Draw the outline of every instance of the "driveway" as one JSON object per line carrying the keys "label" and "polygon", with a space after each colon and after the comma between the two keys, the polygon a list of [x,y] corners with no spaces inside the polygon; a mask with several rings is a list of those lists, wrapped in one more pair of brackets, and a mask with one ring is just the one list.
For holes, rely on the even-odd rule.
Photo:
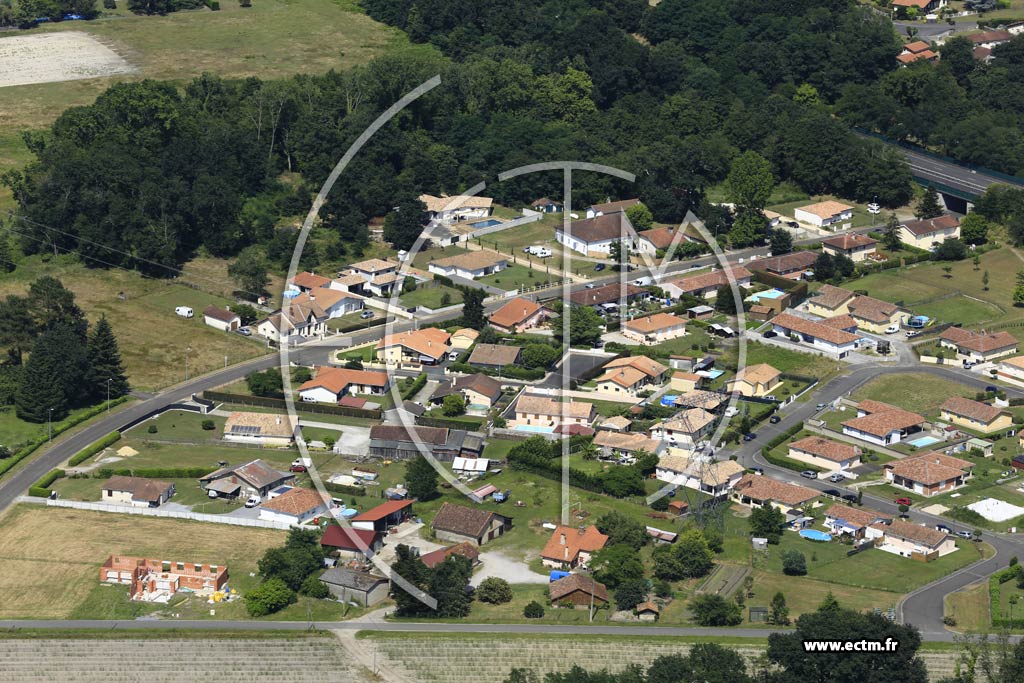
{"label": "driveway", "polygon": [[538,574],[530,570],[526,563],[512,558],[498,551],[491,552],[483,552],[480,557],[481,563],[479,568],[474,573],[470,581],[471,585],[478,586],[483,579],[491,577],[503,578],[511,584],[548,584],[549,576],[542,574]]}
{"label": "driveway", "polygon": [[337,454],[355,456],[364,456],[368,454],[370,441],[370,429],[366,427],[343,425],[333,450]]}

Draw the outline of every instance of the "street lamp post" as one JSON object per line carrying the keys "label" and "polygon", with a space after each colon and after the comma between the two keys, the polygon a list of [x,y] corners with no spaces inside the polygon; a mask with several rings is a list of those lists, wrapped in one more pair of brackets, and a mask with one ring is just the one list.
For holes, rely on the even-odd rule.
{"label": "street lamp post", "polygon": [[110,384],[113,378],[109,378],[106,380],[107,396],[107,413],[110,414]]}
{"label": "street lamp post", "polygon": [[48,409],[48,442],[52,441],[52,413],[53,409],[52,407]]}

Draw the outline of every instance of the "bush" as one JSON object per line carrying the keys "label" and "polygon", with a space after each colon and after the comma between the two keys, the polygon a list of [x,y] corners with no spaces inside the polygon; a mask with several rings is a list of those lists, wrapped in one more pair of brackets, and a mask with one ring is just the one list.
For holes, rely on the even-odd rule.
{"label": "bush", "polygon": [[782,553],[782,558],[783,570],[786,575],[795,576],[802,576],[807,574],[806,559],[802,552],[794,550],[787,550]]}
{"label": "bush", "polygon": [[541,618],[545,615],[545,611],[542,605],[535,601],[532,601],[524,607],[523,614],[525,618],[534,619]]}
{"label": "bush", "polygon": [[493,604],[503,604],[511,601],[513,597],[512,591],[510,585],[506,580],[496,577],[490,577],[483,580],[476,590],[476,598],[482,602]]}
{"label": "bush", "polygon": [[698,596],[692,601],[690,606],[697,623],[702,626],[734,626],[742,623],[742,615],[741,608],[736,603],[716,594],[704,594]]}
{"label": "bush", "polygon": [[315,573],[305,579],[300,589],[302,594],[315,599],[324,599],[330,597],[330,592],[326,584],[322,582]]}
{"label": "bush", "polygon": [[206,419],[201,422],[201,426],[202,430],[207,431],[211,431],[215,429],[215,425],[214,421],[210,419]]}
{"label": "bush", "polygon": [[146,432],[150,434],[154,434],[158,433],[158,429],[156,425],[154,424],[150,424]]}
{"label": "bush", "polygon": [[51,494],[49,487],[54,481],[65,476],[65,471],[61,469],[53,469],[41,478],[33,485],[29,489],[29,496],[48,498]]}
{"label": "bush", "polygon": [[199,479],[216,470],[216,467],[157,468],[134,469],[130,468],[114,468],[104,467],[95,471],[94,477],[106,479],[115,476],[131,476],[145,478],[180,478]]}
{"label": "bush", "polygon": [[244,598],[247,610],[251,616],[257,617],[275,613],[295,601],[295,594],[280,578],[273,578],[266,581],[254,590],[249,592]]}
{"label": "bush", "polygon": [[80,451],[69,459],[68,466],[76,466],[116,442],[121,438],[121,434],[115,431],[108,434]]}

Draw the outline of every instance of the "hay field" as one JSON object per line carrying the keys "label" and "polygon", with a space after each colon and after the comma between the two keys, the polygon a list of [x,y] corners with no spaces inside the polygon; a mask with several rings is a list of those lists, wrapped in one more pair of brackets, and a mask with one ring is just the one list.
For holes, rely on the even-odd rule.
{"label": "hay field", "polygon": [[136,70],[129,63],[114,51],[89,34],[81,31],[65,31],[16,36],[0,41],[0,88],[21,85],[98,78],[131,73]]}
{"label": "hay field", "polygon": [[[0,619],[23,618],[69,618],[99,585],[98,568],[112,553],[227,565],[230,584],[250,584],[249,572],[256,570],[256,563],[266,548],[284,543],[283,531],[114,514],[30,505],[18,505],[0,523]],[[117,588],[101,588],[114,594]]]}

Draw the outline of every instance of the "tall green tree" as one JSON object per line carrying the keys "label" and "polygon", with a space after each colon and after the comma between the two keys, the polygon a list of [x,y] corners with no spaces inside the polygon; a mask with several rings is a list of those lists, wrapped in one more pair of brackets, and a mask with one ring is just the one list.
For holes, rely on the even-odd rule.
{"label": "tall green tree", "polygon": [[884,248],[891,252],[899,251],[902,247],[902,242],[899,235],[899,221],[895,213],[891,213],[887,219],[885,228],[883,234],[882,243]]}
{"label": "tall green tree", "polygon": [[67,289],[60,280],[51,276],[43,276],[34,281],[29,287],[27,300],[30,311],[34,319],[37,331],[40,333],[54,326],[61,324],[68,326],[84,343],[87,334],[88,322],[84,313],[76,302],[74,293]]}
{"label": "tall green tree", "polygon": [[628,207],[625,212],[630,222],[637,231],[643,231],[652,228],[653,224],[653,216],[650,209],[642,202],[638,202],[632,206]]}
{"label": "tall green tree", "polygon": [[426,223],[425,205],[417,197],[407,197],[399,202],[387,215],[384,223],[383,236],[385,240],[392,243],[397,250],[409,250],[420,236]]}
{"label": "tall green tree", "polygon": [[733,248],[744,248],[760,243],[765,239],[768,228],[768,221],[760,209],[741,208],[729,232],[729,245]]}
{"label": "tall green tree", "polygon": [[228,273],[244,292],[255,298],[264,293],[269,283],[268,271],[269,267],[263,248],[253,245],[245,248],[241,251],[235,261],[228,266]]}
{"label": "tall green tree", "polygon": [[89,383],[91,396],[98,400],[108,396],[112,399],[126,395],[130,388],[121,358],[117,341],[112,329],[106,317],[102,316],[93,329],[89,337],[87,346],[90,370]]}
{"label": "tall green tree", "polygon": [[784,594],[780,591],[775,594],[772,598],[769,615],[769,622],[778,625],[788,625],[790,621],[789,616],[789,611]]}
{"label": "tall green tree", "polygon": [[482,289],[466,287],[462,289],[463,297],[462,322],[466,326],[474,329],[481,330],[487,325],[487,319],[484,310],[483,301],[486,296],[486,292]]}
{"label": "tall green tree", "polygon": [[594,558],[595,579],[603,583],[610,588],[615,588],[628,581],[643,579],[644,567],[634,548],[625,544],[617,544],[608,546],[597,553]]}
{"label": "tall green tree", "polygon": [[[397,544],[396,549],[396,559],[392,566],[394,573],[416,588],[426,593],[429,587],[428,583],[431,577],[431,571],[420,559],[418,554],[405,544]],[[423,616],[429,614],[429,608],[414,594],[406,591],[402,585],[397,581],[392,584],[392,593],[396,606],[396,611],[399,616]]]}
{"label": "tall green tree", "polygon": [[781,539],[785,522],[785,517],[779,509],[772,505],[761,505],[753,508],[749,519],[751,534],[756,537],[766,538],[770,544],[778,544]]}
{"label": "tall green tree", "polygon": [[793,243],[792,234],[787,230],[783,228],[770,229],[769,240],[769,245],[772,256],[775,256],[787,254],[793,251]]}
{"label": "tall green tree", "polygon": [[977,245],[984,244],[987,240],[989,229],[989,223],[985,218],[976,212],[972,212],[964,216],[960,223],[961,234],[961,238],[966,244],[973,245]]}
{"label": "tall green tree", "polygon": [[29,349],[37,335],[36,322],[31,312],[28,298],[14,295],[9,295],[0,300],[0,346],[7,348],[11,356],[18,365],[22,362],[23,353]]}
{"label": "tall green tree", "polygon": [[13,256],[10,243],[10,238],[5,230],[0,229],[0,273],[9,273],[14,271],[16,267]]}
{"label": "tall green tree", "polygon": [[734,158],[725,181],[726,196],[730,202],[746,209],[763,210],[774,186],[774,179],[769,161],[754,151],[747,151]]}
{"label": "tall green tree", "polygon": [[928,186],[915,211],[917,218],[921,220],[935,218],[943,215],[944,210],[939,198],[938,192],[934,186]]}
{"label": "tall green tree", "polygon": [[437,496],[437,489],[438,473],[431,463],[422,455],[418,455],[406,463],[406,485],[410,495],[421,501],[427,501]]}
{"label": "tall green tree", "polygon": [[89,372],[89,361],[86,347],[81,342],[75,329],[69,325],[60,323],[50,327],[36,340],[23,372],[21,385],[16,396],[16,413],[24,421],[39,423],[46,422],[48,418],[59,420],[67,416],[69,408],[79,404],[87,394],[87,379]]}

